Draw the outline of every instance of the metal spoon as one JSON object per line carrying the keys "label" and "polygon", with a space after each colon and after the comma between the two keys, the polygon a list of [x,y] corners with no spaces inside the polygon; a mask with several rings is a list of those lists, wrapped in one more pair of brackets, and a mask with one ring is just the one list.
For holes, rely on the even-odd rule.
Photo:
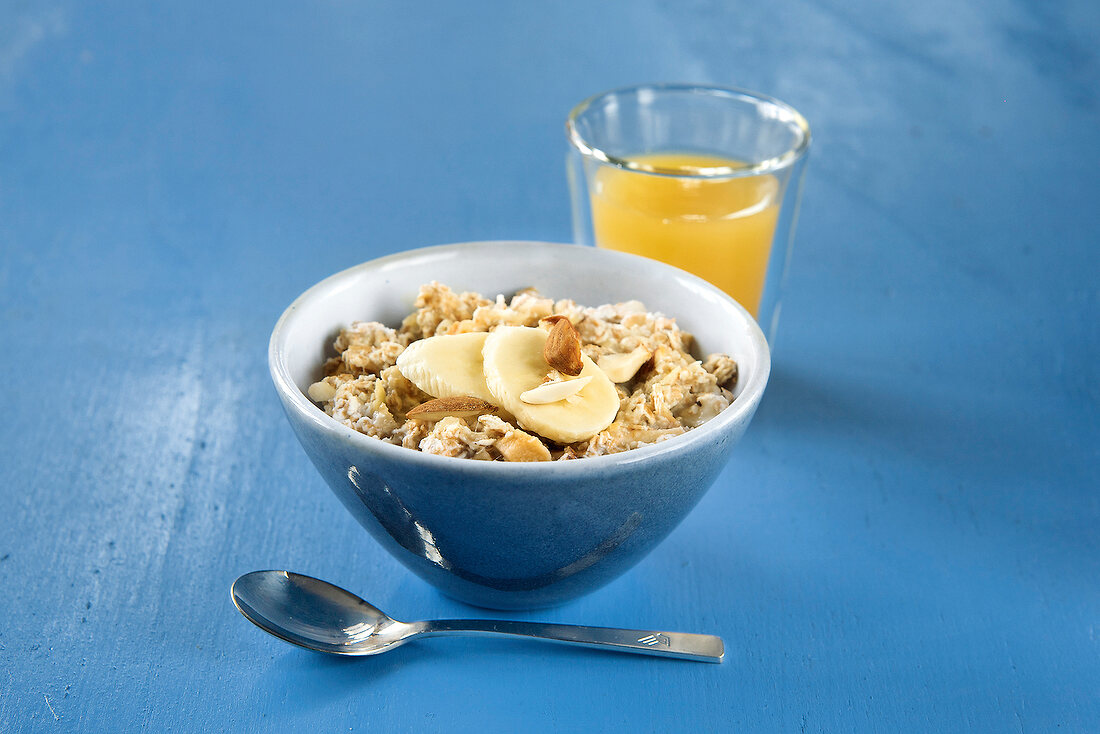
{"label": "metal spoon", "polygon": [[466,635],[478,636],[499,635],[537,639],[616,651],[638,653],[718,663],[722,660],[724,649],[721,639],[710,635],[579,626],[499,620],[444,620],[407,623],[395,620],[354,594],[321,580],[291,572],[270,570],[252,572],[239,577],[231,586],[231,597],[238,610],[250,621],[265,631],[288,642],[319,652],[358,656],[378,654],[399,646],[417,636]]}

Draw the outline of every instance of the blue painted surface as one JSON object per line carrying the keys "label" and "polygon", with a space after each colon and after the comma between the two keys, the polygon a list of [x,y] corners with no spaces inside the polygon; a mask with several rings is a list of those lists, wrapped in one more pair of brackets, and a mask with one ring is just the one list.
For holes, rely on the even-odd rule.
{"label": "blue painted surface", "polygon": [[[0,8],[0,343],[0,731],[572,731],[597,727],[609,731],[1100,731],[1099,368],[1100,103],[1100,6],[1089,1],[850,2],[639,3],[346,4],[8,4]],[[559,609],[506,616],[571,623],[683,629],[723,635],[729,652],[721,667],[633,658],[519,643],[437,639],[357,663],[315,657],[263,636],[234,612],[226,589],[238,573],[275,565],[336,581],[400,617],[471,616],[391,560],[338,504],[295,442],[266,376],[266,339],[280,310],[309,283],[354,263],[410,247],[469,239],[568,239],[562,120],[572,104],[597,90],[653,79],[735,84],[781,97],[805,113],[816,133],[771,386],[738,454],[738,493],[728,470],[679,529],[636,568],[597,593]]]}

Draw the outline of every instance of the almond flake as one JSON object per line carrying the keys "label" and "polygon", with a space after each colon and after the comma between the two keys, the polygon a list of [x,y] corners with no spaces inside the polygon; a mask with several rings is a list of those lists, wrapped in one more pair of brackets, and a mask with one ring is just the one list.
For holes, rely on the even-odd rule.
{"label": "almond flake", "polygon": [[459,396],[433,399],[415,407],[406,414],[407,418],[420,421],[437,421],[447,416],[453,416],[464,419],[492,413],[497,407],[479,398],[468,396]]}
{"label": "almond flake", "polygon": [[543,355],[547,363],[553,368],[566,375],[573,376],[579,375],[583,368],[580,336],[576,329],[567,317],[560,315],[554,315],[541,320],[552,324],[544,346]]}
{"label": "almond flake", "polygon": [[565,399],[580,392],[591,380],[591,375],[574,379],[556,382],[545,383],[524,392],[519,396],[522,401],[529,404],[546,404]]}
{"label": "almond flake", "polygon": [[307,392],[311,400],[317,403],[325,403],[332,399],[336,393],[336,388],[328,382],[320,381],[310,385]]}
{"label": "almond flake", "polygon": [[652,356],[652,352],[644,347],[640,346],[628,353],[611,353],[601,355],[597,361],[597,365],[601,368],[613,383],[625,383],[632,379],[641,367]]}

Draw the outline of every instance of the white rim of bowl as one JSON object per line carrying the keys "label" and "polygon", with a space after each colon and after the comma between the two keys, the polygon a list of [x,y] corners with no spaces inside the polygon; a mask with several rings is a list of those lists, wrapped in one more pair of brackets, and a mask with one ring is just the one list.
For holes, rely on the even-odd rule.
{"label": "white rim of bowl", "polygon": [[[666,264],[636,255],[572,244],[519,240],[488,240],[446,244],[407,250],[367,261],[330,275],[301,293],[280,316],[271,334],[268,352],[269,371],[276,388],[299,414],[325,432],[344,439],[367,450],[433,468],[492,474],[507,471],[538,473],[555,472],[576,472],[625,465],[648,460],[700,441],[736,421],[759,404],[770,374],[770,350],[760,327],[746,309],[718,288],[695,275]],[[483,461],[430,454],[388,443],[353,430],[325,413],[300,390],[291,378],[285,358],[282,340],[287,325],[301,305],[336,282],[354,277],[362,271],[383,268],[388,264],[413,258],[437,255],[473,247],[512,249],[517,247],[566,248],[602,253],[599,257],[622,258],[642,261],[669,271],[669,275],[683,279],[716,295],[740,313],[749,329],[749,338],[761,361],[731,406],[700,426],[661,442],[622,452],[573,460],[546,462],[513,462]],[[356,317],[349,314],[349,322]]]}

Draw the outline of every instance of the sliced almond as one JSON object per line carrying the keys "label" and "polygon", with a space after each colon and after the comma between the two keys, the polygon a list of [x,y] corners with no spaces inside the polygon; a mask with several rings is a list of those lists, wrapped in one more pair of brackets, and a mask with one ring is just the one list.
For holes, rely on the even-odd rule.
{"label": "sliced almond", "polygon": [[311,400],[318,403],[325,403],[332,399],[336,393],[336,388],[328,382],[324,381],[319,381],[310,385],[307,392]]}
{"label": "sliced almond", "polygon": [[406,414],[407,418],[419,421],[437,421],[448,416],[454,416],[460,418],[470,418],[494,412],[497,407],[482,399],[468,396],[458,396],[433,399],[415,407]]}
{"label": "sliced almond", "polygon": [[567,398],[578,393],[592,380],[591,375],[575,379],[545,383],[521,393],[520,398],[523,402],[530,404],[546,404],[556,402]]}
{"label": "sliced almond", "polygon": [[597,361],[597,365],[601,368],[613,383],[625,383],[632,379],[641,367],[652,356],[652,352],[643,346],[639,346],[629,353],[611,353],[601,355]]}
{"label": "sliced almond", "polygon": [[580,336],[576,329],[567,317],[560,315],[554,315],[541,320],[552,324],[550,331],[545,343],[543,352],[544,358],[551,367],[566,375],[573,376],[579,375],[583,368]]}

